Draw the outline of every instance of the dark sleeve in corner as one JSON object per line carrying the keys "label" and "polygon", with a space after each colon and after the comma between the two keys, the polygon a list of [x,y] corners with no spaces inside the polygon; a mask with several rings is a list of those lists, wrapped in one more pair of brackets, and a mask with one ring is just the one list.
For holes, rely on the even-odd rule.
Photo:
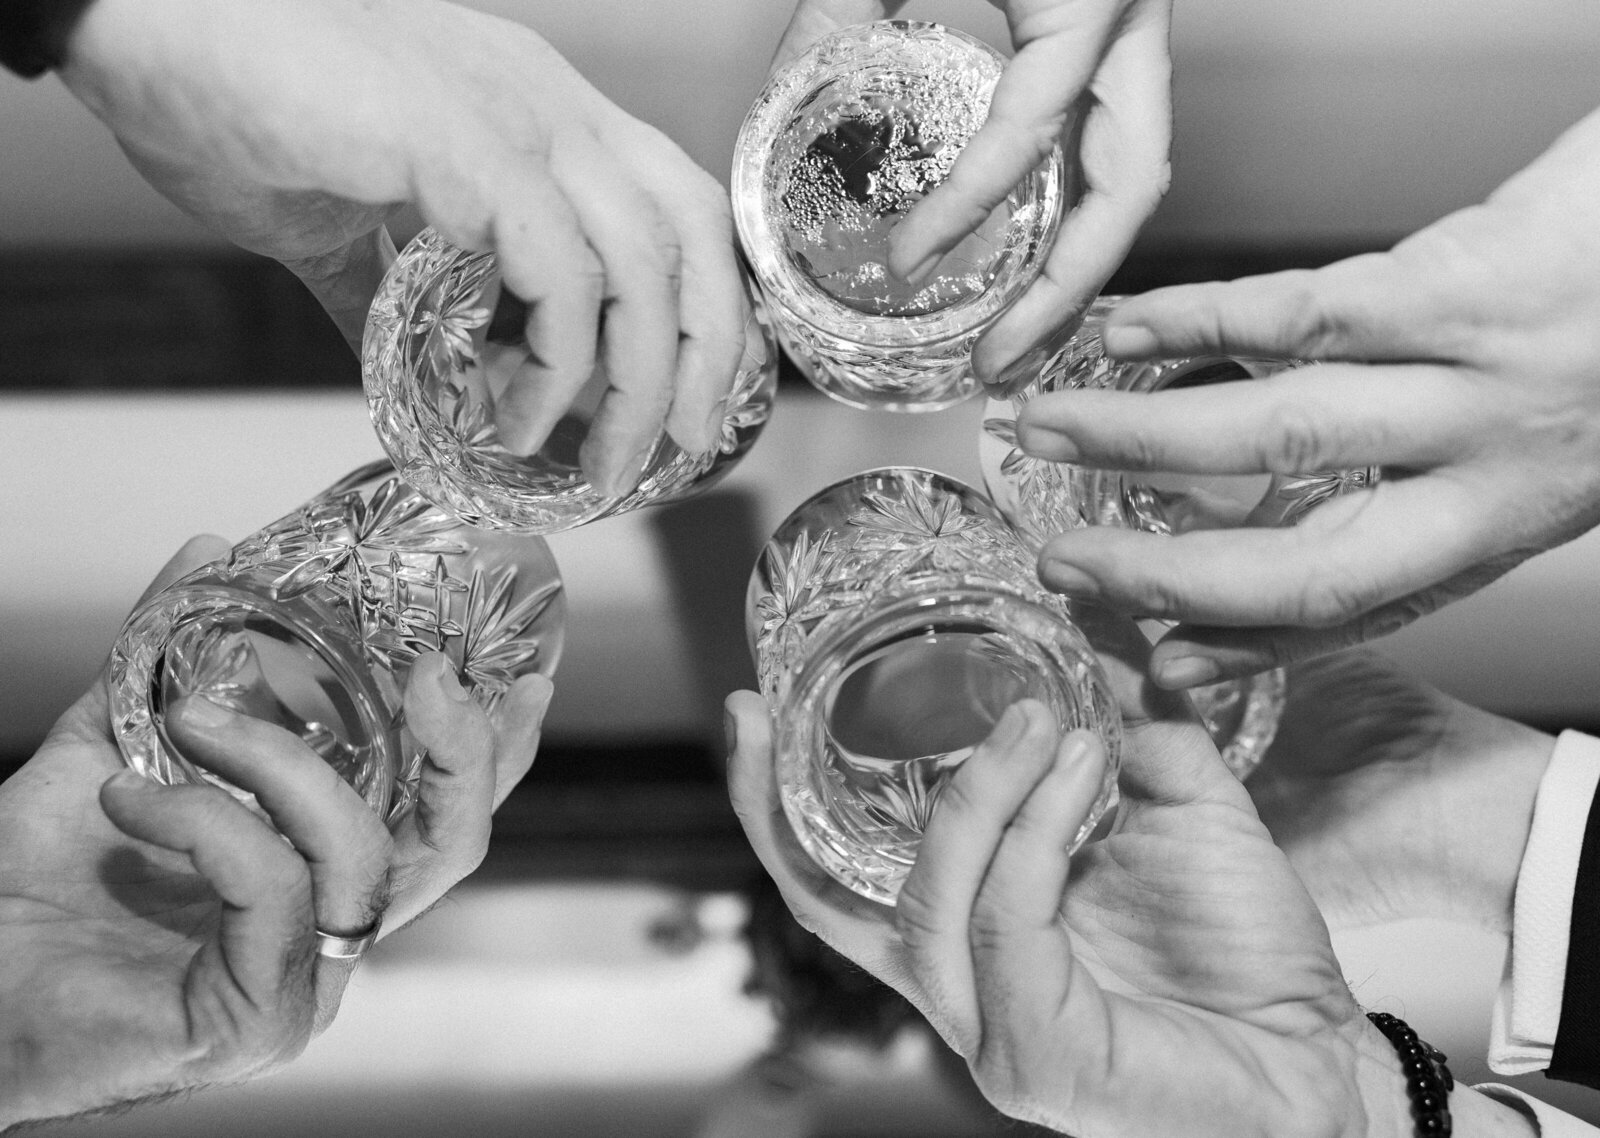
{"label": "dark sleeve in corner", "polygon": [[1600,1089],[1600,794],[1589,808],[1574,887],[1566,969],[1558,1027],[1546,1076]]}
{"label": "dark sleeve in corner", "polygon": [[68,40],[80,17],[94,0],[0,0],[0,65],[24,77],[32,78],[61,65],[64,60]]}

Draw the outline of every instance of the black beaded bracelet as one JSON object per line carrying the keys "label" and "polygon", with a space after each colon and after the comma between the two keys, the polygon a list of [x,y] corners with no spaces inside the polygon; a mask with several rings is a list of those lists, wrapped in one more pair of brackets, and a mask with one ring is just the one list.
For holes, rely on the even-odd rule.
{"label": "black beaded bracelet", "polygon": [[1452,1132],[1452,1123],[1447,1100],[1448,1092],[1454,1088],[1454,1079],[1446,1063],[1447,1056],[1421,1039],[1403,1020],[1384,1012],[1367,1012],[1368,1018],[1392,1044],[1400,1058],[1417,1135],[1432,1138],[1447,1138]]}

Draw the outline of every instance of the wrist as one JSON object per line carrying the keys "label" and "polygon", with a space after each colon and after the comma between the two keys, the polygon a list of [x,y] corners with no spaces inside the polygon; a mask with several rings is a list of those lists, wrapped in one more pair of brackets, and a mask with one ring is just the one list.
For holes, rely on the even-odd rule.
{"label": "wrist", "polygon": [[[1361,1014],[1351,1023],[1348,1034],[1355,1053],[1356,1082],[1364,1110],[1364,1126],[1358,1138],[1412,1138],[1419,1133],[1400,1057],[1392,1043]],[[1454,1138],[1538,1138],[1538,1128],[1523,1111],[1457,1082],[1447,1096]]]}
{"label": "wrist", "polygon": [[1463,704],[1457,704],[1439,752],[1444,763],[1459,764],[1466,777],[1444,780],[1455,792],[1447,790],[1439,805],[1440,816],[1450,821],[1442,844],[1444,871],[1436,886],[1444,896],[1449,914],[1496,932],[1510,933],[1515,887],[1532,825],[1539,784],[1550,762],[1556,740],[1550,735]]}

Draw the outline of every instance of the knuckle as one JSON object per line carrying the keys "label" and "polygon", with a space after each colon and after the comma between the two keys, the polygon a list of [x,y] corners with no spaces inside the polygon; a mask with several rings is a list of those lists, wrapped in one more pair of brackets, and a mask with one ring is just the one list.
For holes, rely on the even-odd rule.
{"label": "knuckle", "polygon": [[1308,628],[1331,628],[1359,616],[1372,606],[1374,589],[1370,584],[1362,582],[1335,568],[1324,567],[1315,570],[1300,590],[1291,600],[1287,614],[1287,623]]}
{"label": "knuckle", "polygon": [[935,897],[930,892],[924,878],[913,874],[904,884],[897,899],[894,918],[896,929],[902,941],[913,955],[921,955],[939,936],[942,929]]}
{"label": "knuckle", "polygon": [[1313,472],[1328,466],[1329,442],[1324,424],[1313,411],[1291,398],[1277,403],[1267,412],[1259,441],[1258,459],[1263,469],[1274,473],[1293,474]]}
{"label": "knuckle", "polygon": [[1284,293],[1284,310],[1290,342],[1300,345],[1300,353],[1315,359],[1335,348],[1343,338],[1342,323],[1329,308],[1318,283],[1320,279],[1314,270],[1293,270],[1279,275],[1275,282]]}
{"label": "knuckle", "polygon": [[[1119,598],[1119,607],[1125,607],[1141,617],[1166,617],[1181,613],[1186,608],[1185,599],[1180,587],[1157,576],[1143,573],[1135,575],[1130,574],[1122,584],[1123,595]],[[1114,575],[1103,575],[1101,579],[1114,580]]]}

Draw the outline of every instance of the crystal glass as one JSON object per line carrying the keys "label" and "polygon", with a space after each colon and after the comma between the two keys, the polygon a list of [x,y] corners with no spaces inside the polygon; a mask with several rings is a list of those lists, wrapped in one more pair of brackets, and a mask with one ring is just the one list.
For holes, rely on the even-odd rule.
{"label": "crystal glass", "polygon": [[769,418],[776,388],[777,348],[761,299],[752,292],[744,355],[726,406],[718,447],[706,454],[687,454],[662,431],[634,491],[615,499],[593,488],[579,467],[579,453],[608,382],[602,361],[540,450],[525,457],[503,446],[493,418],[494,402],[534,359],[524,334],[528,306],[503,286],[494,254],[462,250],[429,229],[417,235],[391,267],[370,309],[363,347],[363,372],[369,407],[380,442],[404,478],[427,498],[473,525],[519,532],[548,534],[643,506],[681,499],[719,479],[748,451]]}
{"label": "crystal glass", "polygon": [[930,470],[887,467],[859,474],[818,492],[787,517],[763,549],[749,584],[745,620],[762,690],[775,711],[775,754],[785,813],[806,851],[837,880],[874,901],[892,903],[913,863],[920,837],[948,779],[1014,701],[1034,697],[1050,707],[1063,731],[1084,726],[1101,734],[1110,760],[1098,799],[1077,840],[1087,837],[1112,797],[1120,751],[1121,722],[1095,654],[1069,616],[1067,603],[1039,588],[1031,557],[988,500],[971,487]]}
{"label": "crystal glass", "polygon": [[[1016,445],[1016,417],[1022,406],[1040,393],[1071,388],[1100,388],[1146,392],[1263,377],[1294,367],[1294,361],[1212,356],[1127,364],[1106,358],[1098,333],[1106,316],[1121,297],[1097,298],[1077,333],[1048,358],[1037,378],[1009,399],[990,399],[978,447],[986,485],[997,507],[1035,552],[1054,534],[1089,525],[1114,525],[1163,535],[1240,525],[1269,526],[1292,525],[1321,502],[1351,490],[1372,485],[1380,475],[1376,467],[1286,475],[1211,476],[1154,472],[1129,473],[1040,460],[1024,454]],[[1259,765],[1275,733],[1285,697],[1285,674],[1279,669],[1248,678],[1192,689],[1189,694],[1234,773],[1243,779]]]}
{"label": "crystal glass", "polygon": [[885,21],[846,28],[823,38],[772,77],[749,111],[736,142],[731,192],[739,234],[787,351],[818,388],[851,406],[909,411],[944,408],[975,394],[981,387],[969,368],[972,343],[1036,278],[1058,227],[1063,205],[1064,162],[1059,146],[916,286],[900,281],[887,269],[888,239],[898,220],[946,177],[958,154],[983,122],[1004,61],[997,51],[964,34],[930,23]]}
{"label": "crystal glass", "polygon": [[111,717],[116,737],[129,766],[163,783],[208,782],[249,797],[189,761],[164,731],[163,712],[173,701],[192,694],[287,729],[304,740],[391,825],[411,811],[424,752],[407,727],[402,698],[411,663],[424,651],[442,651],[451,660],[465,689],[492,714],[509,685],[526,673],[552,674],[561,650],[565,604],[559,571],[543,539],[473,529],[437,508],[380,461],[360,468],[297,510],[239,542],[225,558],[195,569],[131,613],[112,652],[110,670]]}

